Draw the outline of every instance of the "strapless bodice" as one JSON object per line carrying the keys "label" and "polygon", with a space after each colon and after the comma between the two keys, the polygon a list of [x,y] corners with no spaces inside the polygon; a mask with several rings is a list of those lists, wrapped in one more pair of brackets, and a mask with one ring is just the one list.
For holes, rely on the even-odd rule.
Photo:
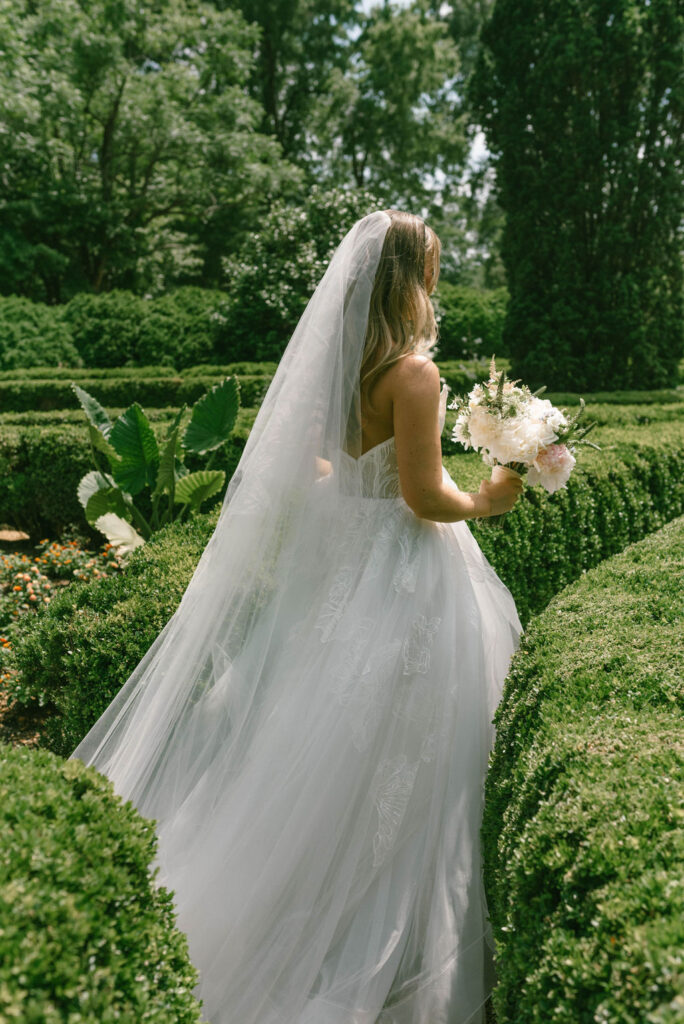
{"label": "strapless bodice", "polygon": [[[359,496],[385,499],[392,498],[399,498],[401,494],[394,435],[375,445],[356,459],[340,448],[340,458],[339,469],[342,493],[360,494]],[[446,382],[441,389],[439,414],[440,432],[444,429],[447,399],[449,388]]]}

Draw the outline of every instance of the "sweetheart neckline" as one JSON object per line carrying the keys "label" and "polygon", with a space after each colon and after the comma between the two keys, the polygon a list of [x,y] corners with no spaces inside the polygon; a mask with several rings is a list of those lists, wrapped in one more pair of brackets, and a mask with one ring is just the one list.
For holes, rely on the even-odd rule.
{"label": "sweetheart neckline", "polygon": [[343,449],[340,449],[343,455],[345,455],[355,463],[359,463],[363,458],[389,442],[395,439],[394,435],[390,435],[390,436],[367,450],[368,451],[362,453],[358,458],[351,455]]}

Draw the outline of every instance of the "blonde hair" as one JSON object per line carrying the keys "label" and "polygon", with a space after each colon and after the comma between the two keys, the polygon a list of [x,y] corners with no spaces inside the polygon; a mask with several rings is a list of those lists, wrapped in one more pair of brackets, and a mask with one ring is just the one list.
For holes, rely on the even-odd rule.
{"label": "blonde hair", "polygon": [[[370,406],[370,391],[381,375],[388,367],[409,352],[428,353],[437,342],[437,327],[431,301],[429,297],[438,279],[441,244],[437,235],[422,219],[412,214],[390,209],[384,212],[392,219],[385,238],[370,300],[369,315],[360,375],[361,387],[365,386]],[[426,262],[433,264],[429,291],[426,286],[425,273]]]}

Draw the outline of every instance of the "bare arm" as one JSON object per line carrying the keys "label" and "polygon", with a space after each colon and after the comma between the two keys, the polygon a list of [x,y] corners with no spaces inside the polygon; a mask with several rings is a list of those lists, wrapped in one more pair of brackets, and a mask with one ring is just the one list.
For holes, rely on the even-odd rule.
{"label": "bare arm", "polygon": [[449,481],[443,479],[439,417],[440,378],[438,367],[426,356],[408,355],[393,366],[390,380],[396,453],[402,496],[417,516],[435,521],[450,522],[499,514],[511,509],[522,490],[522,480],[514,479],[496,485],[484,480],[479,492],[462,492]]}

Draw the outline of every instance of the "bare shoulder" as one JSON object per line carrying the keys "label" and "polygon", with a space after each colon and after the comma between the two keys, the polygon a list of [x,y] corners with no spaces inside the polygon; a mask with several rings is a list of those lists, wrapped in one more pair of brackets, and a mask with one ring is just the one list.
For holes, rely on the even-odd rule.
{"label": "bare shoulder", "polygon": [[389,386],[393,393],[393,397],[398,398],[409,395],[425,394],[429,395],[440,390],[440,374],[437,366],[432,359],[425,355],[414,353],[410,353],[401,358],[388,369],[387,373]]}

